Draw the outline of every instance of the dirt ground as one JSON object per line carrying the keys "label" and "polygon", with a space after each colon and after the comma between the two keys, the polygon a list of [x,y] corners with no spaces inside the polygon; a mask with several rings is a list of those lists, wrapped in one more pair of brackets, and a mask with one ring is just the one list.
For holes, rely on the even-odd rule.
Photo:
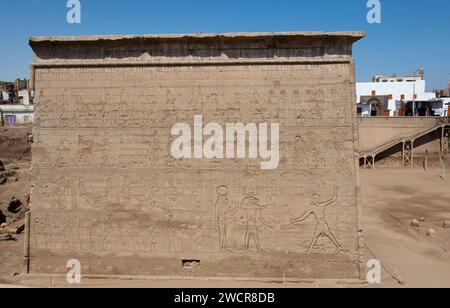
{"label": "dirt ground", "polygon": [[[22,271],[24,247],[23,242],[23,235],[15,233],[23,232],[25,212],[29,210],[30,176],[31,145],[29,137],[32,132],[32,127],[6,128],[0,127],[0,171],[0,225],[6,224],[6,228],[0,228],[0,283],[15,283],[19,282],[19,275]],[[17,200],[13,202],[14,208],[10,207],[12,200]],[[7,242],[4,238],[9,235],[10,237]]]}
{"label": "dirt ground", "polygon": [[[364,262],[370,259],[377,259],[383,264],[382,285],[369,285],[362,283],[353,283],[324,281],[299,284],[212,281],[192,280],[125,281],[94,280],[84,282],[83,287],[172,287],[177,288],[194,287],[203,288],[212,287],[221,288],[234,287],[252,288],[339,287],[450,287],[450,254],[449,250],[450,230],[442,227],[444,221],[450,221],[450,172],[443,181],[440,169],[431,169],[427,171],[420,169],[400,169],[385,168],[372,170],[361,170],[363,221],[365,243]],[[5,165],[5,172],[12,172],[7,182],[0,186],[0,209],[8,221],[8,227],[0,230],[0,238],[5,235],[6,230],[14,230],[23,224],[23,216],[28,207],[30,167],[30,152],[27,137],[31,132],[31,128],[6,129],[0,128],[0,159]],[[14,240],[8,241],[0,240],[0,287],[22,284],[20,274],[23,269],[23,235],[12,234]],[[9,213],[7,207],[13,197],[20,200],[22,204],[17,213]],[[63,283],[53,282],[48,287],[65,287]],[[410,226],[413,219],[418,220],[419,226]],[[430,237],[430,229],[435,230]]]}

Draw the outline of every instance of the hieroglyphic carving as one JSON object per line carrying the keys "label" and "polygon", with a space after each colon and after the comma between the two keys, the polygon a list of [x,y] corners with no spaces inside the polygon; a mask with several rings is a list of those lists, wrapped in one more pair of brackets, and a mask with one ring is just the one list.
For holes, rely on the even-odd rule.
{"label": "hieroglyphic carving", "polygon": [[144,222],[142,218],[118,220],[111,214],[96,214],[94,219],[91,214],[76,214],[64,215],[60,213],[51,213],[43,215],[37,213],[32,220],[32,235],[33,233],[32,246],[35,249],[50,249],[66,251],[76,250],[77,251],[84,251],[119,252],[124,251],[135,252],[142,251],[144,252],[153,251],[156,246],[159,235],[157,224],[153,224],[149,221]]}
{"label": "hieroglyphic carving", "polygon": [[[177,274],[182,260],[199,260],[210,268],[212,274],[255,275],[280,276],[284,274],[325,277],[323,269],[333,267],[335,276],[355,277],[356,267],[356,181],[354,165],[354,141],[352,115],[353,76],[349,44],[353,37],[312,37],[301,35],[282,39],[269,45],[270,38],[231,37],[225,40],[217,37],[176,40],[168,37],[162,42],[130,39],[109,44],[107,39],[92,43],[97,47],[86,50],[84,41],[73,40],[70,51],[65,44],[40,42],[35,49],[37,65],[35,70],[37,114],[33,150],[31,256],[36,268],[45,271],[59,267],[46,261],[46,256],[83,256],[94,274]],[[261,172],[260,161],[215,159],[175,160],[170,156],[171,128],[175,123],[190,123],[195,115],[202,115],[205,123],[280,123],[280,165],[276,170]],[[326,207],[318,196],[326,194],[325,188],[339,186],[339,198]],[[299,217],[306,209],[314,218],[292,223],[292,216]],[[329,253],[330,245],[341,246],[345,253]],[[97,265],[106,257],[111,271]],[[294,191],[303,196],[301,201],[289,198]],[[136,66],[123,61],[150,61]],[[195,61],[191,63],[168,64],[164,61]],[[310,239],[313,232],[313,240],[305,247],[298,243]],[[221,61],[220,65],[208,62],[213,59]],[[122,65],[105,65],[108,60]],[[329,239],[328,247],[322,244],[323,239]],[[312,201],[305,197],[317,194]],[[232,63],[237,60],[249,63]]]}

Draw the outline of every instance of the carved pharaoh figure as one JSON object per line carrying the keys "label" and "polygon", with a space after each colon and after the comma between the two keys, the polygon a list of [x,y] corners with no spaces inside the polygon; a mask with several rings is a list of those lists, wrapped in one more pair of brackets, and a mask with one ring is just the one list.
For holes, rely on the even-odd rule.
{"label": "carved pharaoh figure", "polygon": [[335,246],[338,251],[341,247],[341,246],[334,235],[331,231],[329,226],[326,220],[325,213],[327,208],[334,203],[337,199],[337,190],[335,187],[335,193],[333,198],[327,201],[321,202],[321,198],[320,195],[316,194],[313,195],[308,210],[301,216],[295,219],[290,220],[293,224],[300,223],[306,221],[312,214],[316,221],[316,225],[313,239],[309,248],[308,253],[311,253],[320,237],[327,237]]}

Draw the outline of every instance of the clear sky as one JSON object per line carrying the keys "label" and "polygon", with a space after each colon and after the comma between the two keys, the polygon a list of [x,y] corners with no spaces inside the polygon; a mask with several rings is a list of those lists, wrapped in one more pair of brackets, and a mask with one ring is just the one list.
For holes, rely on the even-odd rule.
{"label": "clear sky", "polygon": [[382,24],[369,24],[366,19],[368,10],[366,0],[224,0],[220,1],[208,0],[127,0],[81,0],[82,8],[82,23],[78,25],[69,25],[66,20],[66,0],[0,0],[1,18],[3,29],[0,41],[0,80],[13,80],[19,77],[28,77],[29,66],[32,62],[32,52],[28,45],[28,38],[32,36],[110,34],[146,34],[207,32],[212,33],[235,32],[330,31],[345,31],[352,30],[365,31],[368,37],[355,45],[354,55],[357,62],[357,81],[369,81],[373,75],[388,74],[411,74],[421,67],[425,68],[427,74],[428,88],[445,88],[450,77],[450,0],[381,0],[382,8]]}

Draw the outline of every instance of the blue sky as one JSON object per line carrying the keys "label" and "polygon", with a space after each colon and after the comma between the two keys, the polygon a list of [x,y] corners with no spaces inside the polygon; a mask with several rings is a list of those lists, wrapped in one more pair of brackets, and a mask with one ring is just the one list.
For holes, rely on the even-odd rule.
{"label": "blue sky", "polygon": [[213,33],[252,31],[261,32],[296,31],[333,31],[356,30],[365,31],[369,36],[355,45],[354,53],[357,63],[357,81],[369,81],[373,75],[386,74],[411,74],[420,67],[426,68],[429,89],[446,87],[447,82],[450,78],[450,0],[382,0],[382,23],[378,25],[367,24],[367,0],[316,0],[312,1],[296,0],[166,0],[162,1],[144,0],[82,0],[82,25],[69,25],[66,21],[66,0],[1,0],[3,32],[0,41],[0,80],[12,80],[18,77],[28,77],[29,66],[32,62],[32,53],[28,45],[28,37],[33,36],[63,35],[114,34],[142,34],[208,32]]}

